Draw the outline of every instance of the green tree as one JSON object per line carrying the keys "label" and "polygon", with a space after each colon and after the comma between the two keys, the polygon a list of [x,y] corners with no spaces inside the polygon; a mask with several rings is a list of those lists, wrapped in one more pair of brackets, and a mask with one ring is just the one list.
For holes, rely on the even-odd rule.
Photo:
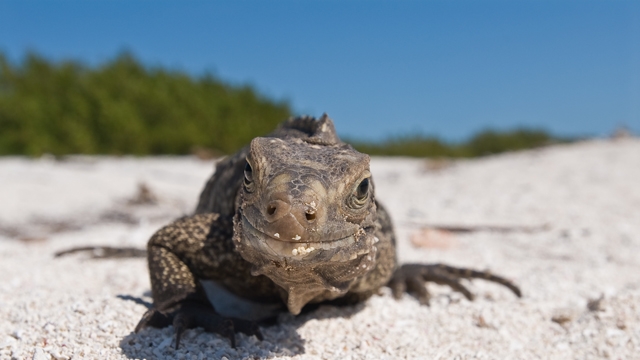
{"label": "green tree", "polygon": [[60,155],[77,153],[92,154],[187,154],[197,147],[210,149],[220,153],[232,153],[253,138],[271,131],[292,113],[287,102],[277,102],[261,96],[248,86],[231,86],[220,81],[209,74],[196,79],[182,72],[146,68],[127,52],[100,67],[91,69],[76,62],[51,63],[39,56],[30,53],[19,65],[12,64],[0,53],[0,154],[26,154],[36,156],[46,153]]}

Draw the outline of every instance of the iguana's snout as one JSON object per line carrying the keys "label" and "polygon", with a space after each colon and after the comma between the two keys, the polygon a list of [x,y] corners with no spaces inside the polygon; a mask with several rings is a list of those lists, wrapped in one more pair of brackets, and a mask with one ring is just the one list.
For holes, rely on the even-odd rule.
{"label": "iguana's snout", "polygon": [[302,243],[307,242],[328,242],[346,238],[357,233],[360,228],[359,224],[346,221],[341,209],[342,202],[336,200],[335,192],[329,189],[329,185],[313,170],[301,168],[288,168],[275,175],[263,184],[263,197],[254,197],[252,202],[247,201],[243,208],[243,214],[255,228],[270,238],[284,242]]}
{"label": "iguana's snout", "polygon": [[302,241],[310,239],[309,233],[316,232],[318,227],[322,227],[326,219],[324,212],[325,208],[321,204],[318,196],[310,187],[296,188],[298,196],[293,196],[290,191],[279,191],[271,193],[267,198],[262,210],[262,215],[266,221],[264,230],[268,234],[283,241]]}

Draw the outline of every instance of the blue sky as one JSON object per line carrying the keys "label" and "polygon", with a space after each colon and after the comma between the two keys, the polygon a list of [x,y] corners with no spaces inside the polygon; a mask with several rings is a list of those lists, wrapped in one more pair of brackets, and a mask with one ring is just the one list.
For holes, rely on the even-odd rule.
{"label": "blue sky", "polygon": [[255,85],[264,95],[289,101],[296,112],[318,116],[327,111],[341,135],[362,139],[382,139],[388,136],[419,133],[440,136],[449,140],[461,140],[484,128],[509,129],[521,126],[542,128],[560,135],[606,135],[622,124],[640,134],[640,2],[575,0],[537,1],[514,0],[508,1],[263,1],[55,1],[1,0],[0,5],[0,50],[17,62],[29,49],[54,60],[75,59],[94,65],[109,60],[126,48],[147,65],[180,69],[196,75],[210,72],[231,83]]}

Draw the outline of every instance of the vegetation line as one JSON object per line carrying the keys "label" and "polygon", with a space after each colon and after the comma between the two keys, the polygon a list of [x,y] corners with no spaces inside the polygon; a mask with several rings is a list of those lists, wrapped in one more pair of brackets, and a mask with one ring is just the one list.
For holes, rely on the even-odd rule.
{"label": "vegetation line", "polygon": [[[146,155],[153,154],[185,154],[194,153],[214,155],[232,153],[249,142],[253,138],[267,133],[294,113],[288,103],[269,99],[259,94],[252,87],[230,85],[210,75],[195,78],[181,71],[145,67],[129,54],[124,53],[104,65],[92,69],[74,61],[54,63],[34,54],[29,54],[18,64],[12,63],[0,52],[0,155],[20,155],[39,156],[46,153],[57,155],[76,154]],[[470,157],[541,146],[563,140],[555,138],[543,131],[522,129],[508,132],[485,131],[462,143],[451,144],[432,137],[419,136],[394,138],[380,143],[357,141],[350,141],[358,150],[374,155],[395,155],[425,157]]]}

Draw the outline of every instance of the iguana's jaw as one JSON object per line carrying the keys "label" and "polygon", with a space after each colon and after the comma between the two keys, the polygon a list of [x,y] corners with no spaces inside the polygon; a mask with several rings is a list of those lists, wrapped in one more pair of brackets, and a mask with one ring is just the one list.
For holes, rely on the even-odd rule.
{"label": "iguana's jaw", "polygon": [[293,242],[277,240],[256,229],[239,210],[234,218],[234,243],[238,251],[250,262],[259,266],[263,263],[285,263],[289,266],[298,266],[305,267],[348,262],[371,253],[375,248],[375,244],[379,241],[374,234],[375,230],[373,226],[359,229],[355,234],[336,240],[312,242],[306,241]]}
{"label": "iguana's jaw", "polygon": [[[244,215],[241,215],[242,229],[244,235],[250,245],[256,250],[266,255],[291,261],[302,261],[306,259],[314,259],[318,254],[323,253],[323,261],[327,261],[326,256],[332,254],[328,261],[343,261],[352,260],[359,256],[369,252],[371,241],[367,241],[366,237],[367,233],[361,228],[355,233],[345,237],[326,241],[294,241],[277,239],[267,234],[256,229]],[[239,237],[236,241],[242,241]]]}
{"label": "iguana's jaw", "polygon": [[234,245],[244,259],[253,264],[252,275],[266,275],[284,290],[284,299],[291,314],[298,314],[306,303],[333,299],[345,294],[356,279],[367,273],[374,268],[377,250],[375,246],[377,239],[374,235],[374,227],[363,229],[357,233],[342,239],[325,242],[305,242],[298,243],[276,240],[254,228],[239,211],[234,218]]}

